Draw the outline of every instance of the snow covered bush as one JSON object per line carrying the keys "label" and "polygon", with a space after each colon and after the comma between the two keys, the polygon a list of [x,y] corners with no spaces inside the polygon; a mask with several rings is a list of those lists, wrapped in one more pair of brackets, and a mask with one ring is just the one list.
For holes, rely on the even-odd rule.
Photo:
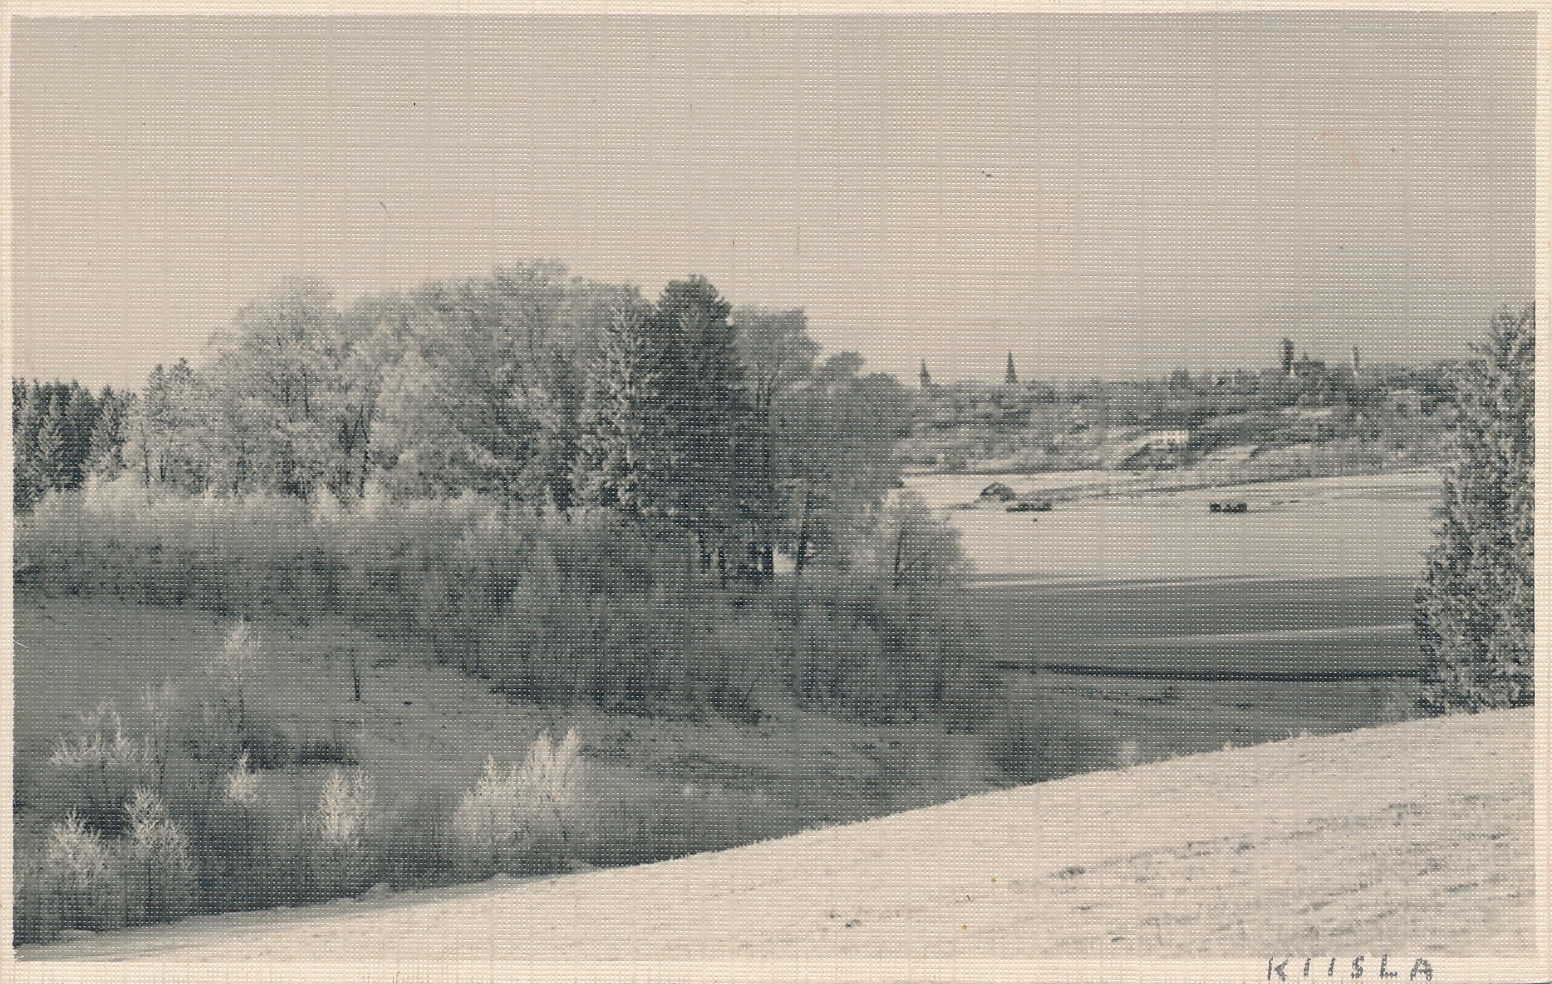
{"label": "snow covered bush", "polygon": [[508,860],[545,861],[544,855],[562,851],[575,817],[581,783],[580,740],[573,729],[559,742],[553,742],[547,732],[540,735],[530,747],[524,760],[503,772],[493,755],[486,760],[484,774],[474,788],[463,796],[453,815],[454,838],[476,861],[487,862],[493,870]]}

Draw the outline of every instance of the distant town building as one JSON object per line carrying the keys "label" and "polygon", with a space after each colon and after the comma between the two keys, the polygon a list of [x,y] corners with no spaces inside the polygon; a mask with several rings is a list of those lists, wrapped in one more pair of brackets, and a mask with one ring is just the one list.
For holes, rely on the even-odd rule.
{"label": "distant town building", "polygon": [[1179,450],[1188,446],[1190,442],[1190,431],[1183,429],[1151,432],[1134,442],[1135,450]]}
{"label": "distant town building", "polygon": [[1012,354],[1008,353],[1004,383],[1007,385],[1017,385],[1018,379]]}
{"label": "distant town building", "polygon": [[1421,412],[1422,402],[1422,393],[1414,388],[1403,388],[1390,391],[1385,397],[1387,405],[1391,411],[1403,416],[1410,415],[1416,415]]}
{"label": "distant town building", "polygon": [[1312,359],[1306,351],[1297,362],[1293,364],[1293,375],[1298,378],[1303,379],[1315,378],[1324,375],[1327,367],[1325,361]]}
{"label": "distant town building", "polygon": [[922,361],[919,376],[921,388],[925,390],[930,388],[932,384],[931,377],[924,360]]}
{"label": "distant town building", "polygon": [[1166,451],[1182,450],[1190,444],[1190,431],[1183,429],[1178,430],[1164,430],[1145,433],[1133,439],[1124,445],[1124,453],[1131,454],[1149,450]]}

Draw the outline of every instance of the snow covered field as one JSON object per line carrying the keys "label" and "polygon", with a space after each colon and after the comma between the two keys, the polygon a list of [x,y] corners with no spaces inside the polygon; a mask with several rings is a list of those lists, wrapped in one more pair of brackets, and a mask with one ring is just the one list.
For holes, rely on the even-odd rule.
{"label": "snow covered field", "polygon": [[21,950],[23,959],[145,961],[148,968],[211,960],[252,969],[255,961],[365,961],[391,980],[401,967],[490,968],[493,961],[519,976],[546,969],[569,976],[662,976],[665,968],[820,978],[975,971],[1009,960],[1227,958],[1238,977],[1262,979],[1267,960],[1338,959],[1344,969],[1363,954],[1375,976],[1383,954],[1402,975],[1424,958],[1439,979],[1529,979],[1538,914],[1534,901],[1531,711],[1523,710],[1426,721],[1203,755],[984,795],[865,823],[814,831],[738,849],[630,869],[602,870],[527,882],[505,880],[421,894],[377,895],[304,910],[235,914]]}

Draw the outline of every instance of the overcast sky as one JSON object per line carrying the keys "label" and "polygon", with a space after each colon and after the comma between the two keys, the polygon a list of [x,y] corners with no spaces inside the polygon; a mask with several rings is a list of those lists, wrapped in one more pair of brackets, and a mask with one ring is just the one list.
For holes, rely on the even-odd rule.
{"label": "overcast sky", "polygon": [[15,372],[139,388],[153,363],[198,356],[205,338],[259,291],[291,272],[328,280],[343,299],[550,255],[588,279],[635,282],[652,298],[669,279],[702,272],[734,303],[803,308],[825,347],[858,349],[874,368],[910,376],[924,359],[937,378],[997,377],[1010,350],[1025,377],[1119,376],[1272,364],[1285,334],[1315,357],[1416,361],[1462,353],[1497,305],[1528,303],[1533,293],[1534,17],[1280,12],[1154,16],[1050,15],[756,19],[211,19],[17,20],[11,25]]}

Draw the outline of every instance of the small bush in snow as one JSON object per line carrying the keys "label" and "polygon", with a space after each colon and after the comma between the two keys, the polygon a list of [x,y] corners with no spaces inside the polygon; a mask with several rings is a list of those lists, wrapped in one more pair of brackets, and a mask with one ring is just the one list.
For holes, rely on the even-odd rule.
{"label": "small bush in snow", "polygon": [[124,847],[125,894],[131,922],[157,921],[185,913],[192,896],[194,869],[188,839],[173,821],[161,799],[147,789],[138,788],[124,808],[129,821],[129,836]]}
{"label": "small bush in snow", "polygon": [[55,774],[55,794],[86,822],[109,833],[118,833],[123,823],[122,805],[133,788],[146,782],[154,771],[147,743],[128,735],[119,715],[110,703],[104,703],[91,713],[82,716],[79,730],[56,741],[48,762]]}
{"label": "small bush in snow", "polygon": [[256,804],[258,796],[258,786],[259,774],[249,769],[249,756],[245,751],[240,758],[235,768],[225,775],[225,793],[228,800],[243,806],[252,806]]}
{"label": "small bush in snow", "polygon": [[493,755],[485,762],[485,772],[473,790],[464,795],[453,815],[453,833],[459,844],[495,866],[507,851],[514,848],[539,849],[567,839],[569,824],[573,821],[580,788],[580,740],[573,729],[557,744],[545,732],[536,739],[521,764],[515,763],[503,773]]}
{"label": "small bush in snow", "polygon": [[318,808],[308,824],[311,844],[303,846],[308,862],[309,891],[316,899],[358,893],[374,882],[374,840],[368,837],[373,832],[376,797],[370,777],[360,768],[349,774],[334,768],[319,795]]}
{"label": "small bush in snow", "polygon": [[342,847],[358,847],[370,818],[375,799],[372,783],[365,772],[358,769],[349,778],[337,767],[332,771],[320,795],[316,824],[319,835],[326,844]]}
{"label": "small bush in snow", "polygon": [[74,812],[51,828],[46,860],[48,871],[72,883],[87,886],[95,885],[105,880],[108,870],[110,855],[99,835],[87,827],[85,822]]}

